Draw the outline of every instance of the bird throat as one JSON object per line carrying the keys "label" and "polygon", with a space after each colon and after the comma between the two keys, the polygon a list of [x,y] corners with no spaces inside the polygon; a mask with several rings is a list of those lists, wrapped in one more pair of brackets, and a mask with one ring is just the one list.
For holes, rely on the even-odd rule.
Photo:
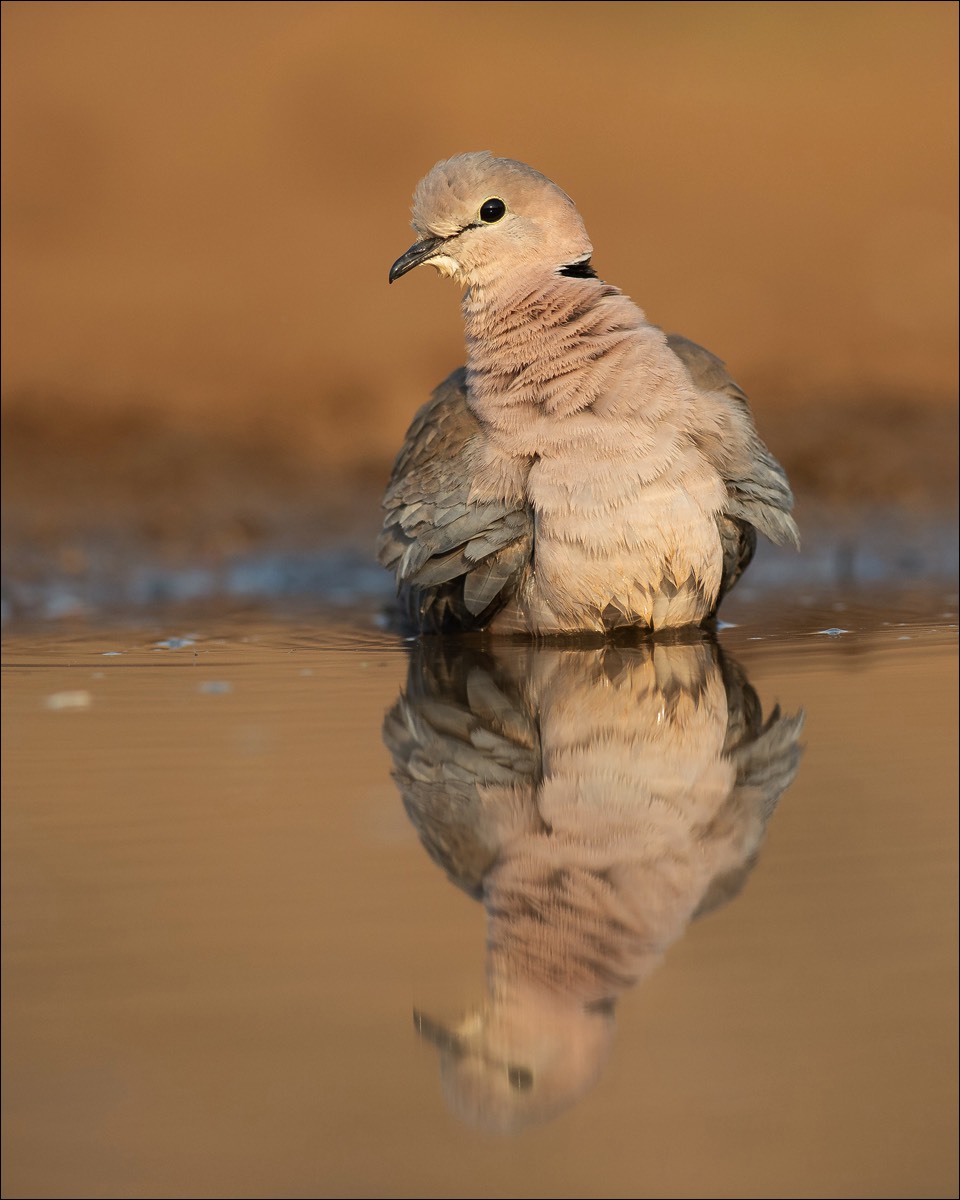
{"label": "bird throat", "polygon": [[473,286],[464,294],[463,305],[467,354],[467,380],[471,406],[480,420],[497,427],[508,413],[511,427],[524,411],[531,417],[562,419],[587,410],[598,400],[627,350],[631,338],[646,322],[642,311],[617,289],[593,276],[565,276],[552,271],[518,288],[499,280],[483,286]]}

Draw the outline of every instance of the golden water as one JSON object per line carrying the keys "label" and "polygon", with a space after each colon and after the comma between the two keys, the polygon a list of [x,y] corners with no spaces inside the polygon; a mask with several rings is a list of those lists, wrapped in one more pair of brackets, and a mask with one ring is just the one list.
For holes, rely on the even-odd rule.
{"label": "golden water", "polygon": [[[839,634],[836,613],[808,621],[804,632],[744,626],[720,634],[736,681],[699,648],[654,661],[643,649],[476,652],[467,670],[454,654],[409,668],[406,646],[360,621],[313,625],[209,617],[196,625],[19,630],[6,636],[3,681],[5,1197],[288,1196],[935,1197],[956,1195],[956,626],[945,620],[898,623],[849,612]],[[766,713],[805,714],[799,770],[770,817],[753,866],[744,843],[736,880],[703,917],[673,926],[664,958],[636,952],[590,1018],[582,979],[532,985],[522,965],[495,965],[485,944],[495,918],[490,872],[519,846],[506,809],[495,809],[496,831],[448,827],[450,805],[406,779],[409,818],[390,770],[406,761],[424,777],[452,760],[449,742],[429,743],[431,728],[455,739],[470,725],[482,774],[507,764],[527,806],[541,804],[558,738],[604,746],[619,762],[609,769],[564,750],[573,801],[607,811],[592,782],[606,778],[614,806],[628,813],[673,698],[693,714],[664,752],[673,813],[733,787],[713,746],[737,704],[755,691]],[[657,941],[668,905],[696,907],[698,882],[641,862],[618,896]],[[542,916],[559,976],[590,958],[553,910]],[[755,788],[730,820],[761,837],[764,799]],[[510,1007],[513,1023],[501,1063],[490,1026]],[[687,856],[693,873],[719,837],[715,822]],[[590,855],[630,856],[605,842],[593,823]],[[448,850],[440,866],[423,847],[434,834]],[[634,830],[626,839],[639,863],[643,838]]]}

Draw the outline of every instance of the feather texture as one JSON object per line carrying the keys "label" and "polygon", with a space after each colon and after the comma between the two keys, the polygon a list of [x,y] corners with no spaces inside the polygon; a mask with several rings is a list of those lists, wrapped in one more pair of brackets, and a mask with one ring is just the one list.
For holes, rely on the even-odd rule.
{"label": "feather texture", "polygon": [[627,625],[659,630],[709,621],[753,557],[758,532],[776,543],[800,544],[785,472],[758,436],[745,396],[715,355],[679,335],[664,335],[627,296],[598,277],[589,262],[592,248],[574,204],[557,186],[524,164],[472,153],[437,165],[418,186],[413,211],[420,240],[393,266],[391,279],[426,261],[461,281],[468,362],[441,385],[411,424],[384,498],[385,519],[377,556],[395,574],[404,614],[414,627],[428,632],[483,628],[529,634],[608,631]]}

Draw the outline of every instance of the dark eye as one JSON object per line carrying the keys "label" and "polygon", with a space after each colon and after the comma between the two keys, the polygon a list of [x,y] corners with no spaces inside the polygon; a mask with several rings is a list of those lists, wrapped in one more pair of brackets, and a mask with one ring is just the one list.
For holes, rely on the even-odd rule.
{"label": "dark eye", "polygon": [[508,1079],[511,1087],[517,1091],[522,1091],[529,1090],[533,1085],[533,1074],[526,1068],[508,1065],[507,1069]]}
{"label": "dark eye", "polygon": [[482,223],[494,223],[498,221],[505,215],[506,209],[505,203],[499,197],[494,197],[485,201],[481,206],[479,212],[479,216]]}

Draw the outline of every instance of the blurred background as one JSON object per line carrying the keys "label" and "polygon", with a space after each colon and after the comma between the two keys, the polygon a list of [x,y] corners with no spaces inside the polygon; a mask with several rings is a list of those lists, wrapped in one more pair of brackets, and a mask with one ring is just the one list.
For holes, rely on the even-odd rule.
{"label": "blurred background", "polygon": [[527,161],[562,185],[584,213],[600,274],[630,294],[656,323],[701,342],[723,357],[752,400],[761,431],[792,476],[801,513],[956,513],[957,160],[956,155],[956,3],[282,3],[3,3],[3,513],[5,616],[31,613],[47,572],[79,580],[125,572],[135,561],[224,562],[262,546],[297,551],[344,541],[369,560],[380,492],[411,414],[464,354],[456,288],[420,271],[388,290],[387,268],[410,243],[409,204],[414,184],[438,159],[476,148]]}

